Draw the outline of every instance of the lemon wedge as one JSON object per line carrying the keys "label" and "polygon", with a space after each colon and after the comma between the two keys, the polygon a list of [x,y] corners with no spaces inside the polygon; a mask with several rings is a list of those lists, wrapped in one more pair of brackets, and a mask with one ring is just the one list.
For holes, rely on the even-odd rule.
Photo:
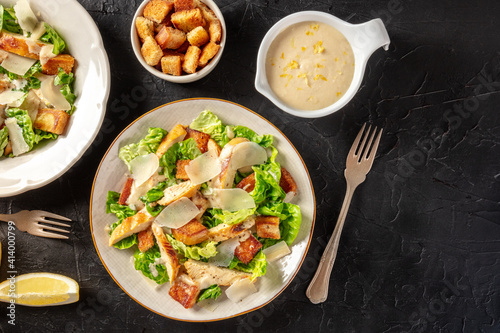
{"label": "lemon wedge", "polygon": [[9,279],[0,283],[0,301],[5,302],[11,302],[12,298],[16,304],[36,307],[62,305],[76,302],[79,298],[79,286],[76,281],[68,277],[62,275],[50,273],[30,273],[17,276],[13,279]]}

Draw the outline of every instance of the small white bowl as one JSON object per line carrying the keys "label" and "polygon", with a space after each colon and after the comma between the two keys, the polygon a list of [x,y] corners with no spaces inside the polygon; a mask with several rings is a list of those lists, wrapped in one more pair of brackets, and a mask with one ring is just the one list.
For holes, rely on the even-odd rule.
{"label": "small white bowl", "polygon": [[220,21],[222,29],[222,35],[220,43],[220,49],[214,58],[203,68],[192,74],[184,74],[177,76],[166,74],[152,66],[148,65],[145,61],[141,53],[141,44],[136,30],[135,23],[137,17],[143,15],[144,8],[150,0],[144,0],[135,13],[131,25],[131,42],[133,50],[138,60],[144,68],[154,75],[164,80],[176,83],[188,83],[193,82],[202,78],[209,74],[217,65],[222,55],[226,41],[226,25],[222,13],[213,0],[203,0],[201,1],[212,10]]}
{"label": "small white bowl", "polygon": [[[386,51],[390,43],[390,40],[384,25],[380,19],[375,19],[365,23],[354,25],[346,22],[330,14],[316,11],[305,11],[292,14],[278,21],[266,34],[259,48],[257,60],[257,70],[255,82],[256,89],[282,110],[293,115],[306,118],[314,118],[326,116],[340,109],[348,103],[354,96],[358,90],[361,84],[368,59],[376,49],[383,47]],[[276,95],[269,85],[266,74],[266,60],[268,51],[275,38],[283,31],[290,26],[299,22],[315,21],[327,24],[335,28],[343,34],[351,45],[354,54],[355,62],[355,68],[353,78],[350,86],[346,93],[335,103],[327,107],[316,110],[304,110],[293,108],[288,105]]]}

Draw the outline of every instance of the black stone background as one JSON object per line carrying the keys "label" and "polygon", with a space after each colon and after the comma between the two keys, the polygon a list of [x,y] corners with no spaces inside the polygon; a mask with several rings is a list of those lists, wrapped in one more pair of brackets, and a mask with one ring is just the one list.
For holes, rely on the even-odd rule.
{"label": "black stone background", "polygon": [[[17,232],[16,264],[20,273],[46,271],[64,274],[77,280],[81,288],[80,302],[71,305],[49,308],[16,307],[16,327],[8,325],[5,306],[0,306],[0,331],[5,332],[207,332],[500,332],[500,114],[500,2],[493,0],[465,1],[417,1],[389,0],[351,1],[217,0],[227,24],[227,45],[219,65],[210,75],[196,83],[181,85],[161,81],[144,70],[133,55],[129,39],[129,26],[140,0],[79,0],[97,23],[110,59],[112,82],[106,118],[96,139],[83,158],[64,175],[45,187],[12,197],[0,199],[0,212],[14,212],[24,209],[46,209],[74,219],[70,240],[66,241],[44,239]],[[292,283],[277,299],[260,310],[221,322],[205,323],[184,323],[165,318],[142,307],[123,292],[106,272],[93,245],[89,224],[89,199],[94,174],[105,151],[116,135],[128,124],[146,111],[164,103],[190,97],[213,97],[229,100],[250,108],[268,119],[287,135],[301,154],[311,174],[317,201],[316,227],[306,260]],[[282,112],[254,89],[256,58],[259,45],[267,30],[283,16],[302,10],[317,10],[331,13],[351,23],[361,23],[380,16],[385,23],[392,42],[389,51],[377,50],[369,61],[362,86],[352,102],[335,114],[319,119],[300,119]],[[356,191],[347,218],[331,280],[328,301],[320,305],[312,305],[305,296],[305,291],[317,265],[320,254],[333,230],[345,191],[343,172],[346,154],[359,128],[365,120],[384,127],[385,131],[376,162],[366,181]],[[145,99],[131,97],[143,86],[147,92]],[[6,224],[0,224],[0,238],[5,241],[7,234]],[[4,264],[0,270],[0,280],[8,278]],[[5,245],[2,263],[6,260]]]}

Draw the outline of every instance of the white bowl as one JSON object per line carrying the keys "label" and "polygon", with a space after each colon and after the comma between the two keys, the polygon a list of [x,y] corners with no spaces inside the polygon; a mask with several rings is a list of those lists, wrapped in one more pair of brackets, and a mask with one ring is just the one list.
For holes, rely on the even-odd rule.
{"label": "white bowl", "polygon": [[188,83],[196,81],[208,75],[217,65],[222,55],[226,41],[226,25],[222,13],[213,0],[203,0],[201,1],[212,10],[220,21],[222,29],[222,35],[220,43],[220,49],[214,58],[203,68],[192,74],[184,74],[177,76],[166,74],[152,66],[148,65],[145,61],[141,53],[141,44],[136,30],[135,23],[137,17],[143,15],[144,8],[150,0],[144,0],[135,13],[131,25],[131,42],[133,50],[138,60],[144,68],[154,75],[164,80],[176,83]]}
{"label": "white bowl", "polygon": [[[111,80],[109,63],[99,30],[88,12],[75,0],[29,0],[30,6],[45,21],[57,30],[66,42],[70,53],[76,60],[74,89],[77,97],[75,103],[76,109],[69,122],[66,132],[57,139],[43,144],[27,153],[13,158],[0,159],[0,197],[7,197],[22,193],[45,185],[59,177],[81,158],[96,136],[104,119]],[[16,0],[5,0],[1,3],[7,7],[15,4]]]}
{"label": "white bowl", "polygon": [[[255,82],[256,89],[282,110],[296,116],[307,118],[314,118],[328,115],[340,109],[348,103],[354,96],[358,90],[361,84],[368,59],[376,49],[383,47],[386,51],[390,43],[390,40],[384,25],[380,19],[375,19],[365,23],[354,25],[346,22],[330,14],[316,11],[305,11],[292,14],[278,21],[266,34],[259,48],[257,60],[257,70]],[[270,86],[266,76],[266,60],[268,51],[275,38],[284,30],[294,24],[309,21],[315,21],[327,24],[337,29],[344,35],[350,44],[354,53],[355,67],[353,78],[350,86],[346,93],[335,103],[327,107],[316,110],[303,110],[294,108],[289,106],[274,93]]]}

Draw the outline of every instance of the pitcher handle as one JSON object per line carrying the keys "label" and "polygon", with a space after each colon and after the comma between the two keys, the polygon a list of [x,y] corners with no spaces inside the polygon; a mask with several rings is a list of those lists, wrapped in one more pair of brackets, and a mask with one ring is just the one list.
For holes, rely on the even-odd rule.
{"label": "pitcher handle", "polygon": [[381,19],[377,18],[361,24],[355,25],[356,30],[352,44],[353,48],[357,48],[365,54],[367,58],[376,50],[381,47],[382,47],[387,51],[389,47],[390,41],[387,31]]}

